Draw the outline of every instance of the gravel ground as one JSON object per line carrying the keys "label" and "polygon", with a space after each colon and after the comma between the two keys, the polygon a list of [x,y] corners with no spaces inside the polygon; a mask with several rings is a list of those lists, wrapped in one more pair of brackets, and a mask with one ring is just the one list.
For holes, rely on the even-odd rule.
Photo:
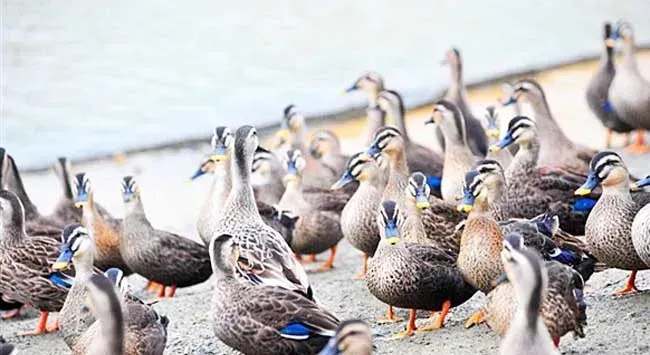
{"label": "gravel ground", "polygon": [[[467,330],[463,326],[464,320],[481,306],[485,298],[479,294],[463,305],[452,310],[443,329],[397,341],[387,341],[388,336],[402,329],[405,324],[374,325],[374,321],[384,313],[386,307],[368,293],[363,281],[351,279],[360,266],[360,254],[343,241],[333,271],[310,275],[317,296],[324,306],[342,319],[360,318],[372,324],[376,336],[376,354],[426,354],[434,352],[438,354],[495,354],[498,348],[498,338],[484,325]],[[156,227],[170,230],[196,240],[195,221],[209,183],[207,177],[189,185],[185,181],[197,167],[197,162],[208,145],[197,150],[186,149],[137,154],[120,163],[107,161],[91,163],[74,167],[77,172],[84,171],[88,173],[96,192],[96,199],[117,215],[122,215],[118,182],[123,175],[134,174],[143,191],[143,199],[149,218]],[[594,276],[588,283],[587,300],[589,304],[587,338],[575,340],[569,335],[562,339],[561,349],[564,354],[648,354],[650,350],[650,330],[646,312],[650,307],[650,295],[646,293],[613,299],[612,292],[624,284],[627,272],[616,270],[609,270]],[[209,320],[211,293],[211,281],[178,291],[175,298],[161,300],[155,307],[159,312],[168,316],[170,320],[167,354],[226,354],[234,353],[213,336]],[[0,321],[0,334],[18,346],[22,354],[69,354],[68,350],[59,335],[52,334],[36,337],[15,337],[15,332],[28,329],[35,325],[37,312],[29,308],[19,320]],[[60,191],[58,183],[51,173],[24,175],[26,187],[34,202],[46,213],[52,208]],[[647,155],[640,157],[626,157],[632,172],[638,175],[647,175],[650,160]],[[586,124],[580,135],[601,138],[603,133],[599,125]],[[643,289],[650,289],[650,271],[639,272],[636,284]],[[134,289],[139,290],[144,286],[144,279],[133,275],[130,279]],[[582,102],[582,92],[572,92],[574,102]],[[398,310],[399,315],[407,317],[407,310]],[[580,110],[580,117],[589,117],[588,113]],[[561,116],[563,112],[561,106],[555,115]],[[584,84],[580,75],[577,82]],[[427,321],[420,318],[419,325]],[[324,254],[318,260],[326,259]]]}

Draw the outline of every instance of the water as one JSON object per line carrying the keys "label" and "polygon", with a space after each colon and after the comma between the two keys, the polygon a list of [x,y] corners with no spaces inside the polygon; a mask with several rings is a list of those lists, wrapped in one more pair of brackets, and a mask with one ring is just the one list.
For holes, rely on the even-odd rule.
{"label": "water", "polygon": [[650,2],[646,0],[544,1],[421,0],[381,2],[369,0],[315,2],[294,0],[256,1],[207,1],[113,0],[100,7],[97,2],[76,0],[3,0],[2,69],[2,143],[23,167],[44,166],[60,155],[79,158],[192,137],[207,136],[214,125],[261,124],[279,120],[282,107],[292,102],[308,113],[324,113],[362,104],[364,96],[339,94],[364,70],[373,69],[383,73],[389,86],[403,92],[407,105],[423,101],[445,85],[449,72],[438,64],[448,46],[458,45],[465,59],[466,77],[469,81],[600,51],[600,22],[624,18],[634,24],[638,44],[650,42]]}

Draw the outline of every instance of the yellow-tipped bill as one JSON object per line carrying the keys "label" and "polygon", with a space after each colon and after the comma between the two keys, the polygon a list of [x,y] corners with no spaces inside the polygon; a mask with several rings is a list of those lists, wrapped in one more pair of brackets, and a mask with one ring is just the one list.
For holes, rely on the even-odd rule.
{"label": "yellow-tipped bill", "polygon": [[457,210],[460,212],[467,213],[471,212],[472,209],[472,205],[466,204],[460,204],[457,206]]}
{"label": "yellow-tipped bill", "polygon": [[68,269],[70,264],[69,262],[61,261],[56,261],[52,266],[52,270],[55,271],[59,271],[66,270]]}
{"label": "yellow-tipped bill", "polygon": [[593,191],[592,190],[584,187],[580,187],[580,188],[576,190],[574,194],[580,196],[584,196],[589,194]]}
{"label": "yellow-tipped bill", "polygon": [[630,188],[631,190],[636,191],[634,190],[639,190],[640,188],[636,182],[635,183],[631,183]]}
{"label": "yellow-tipped bill", "polygon": [[498,129],[489,129],[486,131],[486,135],[489,137],[499,138],[500,133]]}
{"label": "yellow-tipped bill", "polygon": [[497,145],[493,145],[489,147],[489,151],[492,152],[499,152],[501,149],[502,148]]}
{"label": "yellow-tipped bill", "polygon": [[400,242],[400,238],[398,237],[391,237],[386,239],[387,243],[391,245],[394,245]]}

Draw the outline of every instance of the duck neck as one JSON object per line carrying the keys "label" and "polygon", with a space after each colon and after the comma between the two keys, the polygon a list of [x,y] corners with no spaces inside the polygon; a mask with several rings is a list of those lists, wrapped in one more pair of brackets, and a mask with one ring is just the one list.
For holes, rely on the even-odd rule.
{"label": "duck neck", "polygon": [[2,231],[2,236],[0,237],[0,241],[6,245],[14,246],[19,244],[27,237],[25,228],[25,224],[24,215],[14,212],[11,219],[10,223],[4,223]]}
{"label": "duck neck", "polygon": [[388,104],[388,111],[394,122],[401,134],[404,141],[409,143],[410,139],[408,135],[407,130],[405,119],[405,109],[402,101],[396,98],[397,102],[390,101]]}
{"label": "duck neck", "polygon": [[119,295],[114,298],[110,296],[108,308],[105,314],[98,318],[102,336],[100,339],[102,339],[101,349],[109,354],[120,354],[124,353],[124,328],[125,328],[122,304],[119,299]]}
{"label": "duck neck", "polygon": [[306,150],[306,133],[307,129],[305,125],[303,125],[298,128],[294,130],[291,130],[292,136],[292,147],[296,149],[300,149],[303,154]]}
{"label": "duck neck", "polygon": [[64,164],[61,164],[61,174],[60,178],[62,185],[62,187],[64,194],[63,194],[65,199],[71,200],[74,198],[71,184],[70,179],[69,172],[66,168]]}
{"label": "duck neck", "polygon": [[525,324],[528,329],[534,330],[537,328],[539,319],[539,311],[542,303],[543,293],[543,281],[541,275],[532,275],[535,279],[534,286],[532,289],[523,289],[515,287],[517,294],[518,302],[520,306],[516,316],[517,318],[518,324]]}
{"label": "duck neck", "polygon": [[635,55],[636,48],[632,38],[623,40],[622,53],[622,64],[625,68],[639,74],[638,64]]}
{"label": "duck neck", "polygon": [[259,216],[252,187],[250,183],[251,163],[249,159],[245,160],[237,159],[232,159],[232,187],[225,204],[224,208],[229,211],[237,211]]}
{"label": "duck neck", "polygon": [[24,187],[22,179],[12,156],[7,156],[10,164],[11,168],[12,177],[8,181],[7,185],[8,185],[10,191],[14,192],[20,199],[24,208],[25,214],[24,212],[25,219],[30,220],[39,216],[38,210],[29,197]]}
{"label": "duck neck", "polygon": [[629,189],[630,184],[629,175],[615,182],[610,184],[603,182],[602,187],[602,195],[610,195],[614,196],[627,198],[631,199],[631,195]]}
{"label": "duck neck", "polygon": [[374,138],[374,135],[377,130],[385,125],[385,120],[386,114],[380,107],[375,104],[370,106],[367,108],[366,141],[366,146],[371,144]]}
{"label": "duck neck", "polygon": [[88,191],[88,201],[86,206],[82,206],[82,223],[86,228],[90,230],[94,230],[94,220],[96,213],[94,202],[94,195],[93,191]]}
{"label": "duck neck", "polygon": [[86,281],[93,273],[93,264],[94,260],[93,255],[96,251],[95,249],[91,252],[74,258],[73,260],[75,271],[75,280],[81,280]]}
{"label": "duck neck", "polygon": [[232,179],[231,170],[230,153],[228,153],[225,160],[218,163],[213,174],[213,180],[210,192],[212,203],[219,207],[223,207],[232,187]]}
{"label": "duck neck", "polygon": [[455,95],[461,96],[464,88],[463,82],[462,67],[462,63],[460,59],[454,62],[449,64],[450,69],[451,79],[449,88],[449,92]]}
{"label": "duck neck", "polygon": [[542,142],[542,146],[551,148],[560,145],[561,149],[566,145],[571,145],[570,141],[554,119],[552,115],[546,98],[543,96],[530,101],[529,103],[534,113],[537,129],[539,133],[539,138]]}
{"label": "duck neck", "polygon": [[409,170],[404,149],[393,152],[389,157],[390,165],[390,171],[386,187],[386,191],[398,196],[403,196],[408,185]]}
{"label": "duck neck", "polygon": [[278,204],[281,209],[290,211],[294,213],[301,211],[308,205],[304,198],[302,190],[302,178],[295,178],[297,179],[292,179],[287,182],[285,187],[285,191]]}
{"label": "duck neck", "polygon": [[143,205],[141,198],[139,194],[136,194],[131,201],[125,203],[125,205],[126,211],[125,216],[145,216],[145,213]]}
{"label": "duck neck", "polygon": [[506,181],[510,182],[514,181],[523,176],[531,176],[535,169],[536,168],[539,156],[540,144],[537,138],[534,138],[529,141],[519,143],[519,150],[513,158],[508,167],[506,173]]}
{"label": "duck neck", "polygon": [[471,210],[468,216],[468,220],[479,218],[483,218],[487,217],[488,218],[493,219],[492,212],[489,205],[487,198],[483,197],[477,197],[475,200]]}
{"label": "duck neck", "polygon": [[487,200],[488,208],[492,214],[493,217],[498,221],[506,220],[508,216],[509,212],[503,209],[508,207],[507,188],[505,178],[502,177],[493,183],[488,190],[487,195]]}

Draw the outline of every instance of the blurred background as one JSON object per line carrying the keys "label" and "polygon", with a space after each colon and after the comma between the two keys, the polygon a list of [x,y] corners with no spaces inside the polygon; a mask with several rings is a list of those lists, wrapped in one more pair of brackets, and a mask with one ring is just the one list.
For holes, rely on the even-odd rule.
{"label": "blurred background", "polygon": [[294,0],[258,1],[218,1],[190,0],[182,2],[145,0],[137,1],[116,0],[100,4],[91,1],[37,0],[2,0],[2,116],[1,143],[26,169],[47,166],[60,154],[76,159],[168,142],[208,136],[215,125],[266,124],[279,122],[283,106],[293,102],[309,115],[330,113],[364,105],[365,96],[340,94],[364,70],[380,71],[390,87],[400,90],[408,107],[428,100],[448,83],[448,68],[439,66],[445,50],[452,45],[461,48],[467,84],[502,74],[597,54],[602,51],[601,26],[604,20],[615,21],[622,18],[634,24],[637,45],[642,46],[650,44],[650,0],[560,0],[498,1],[446,0],[372,1],[368,0],[315,2]]}

